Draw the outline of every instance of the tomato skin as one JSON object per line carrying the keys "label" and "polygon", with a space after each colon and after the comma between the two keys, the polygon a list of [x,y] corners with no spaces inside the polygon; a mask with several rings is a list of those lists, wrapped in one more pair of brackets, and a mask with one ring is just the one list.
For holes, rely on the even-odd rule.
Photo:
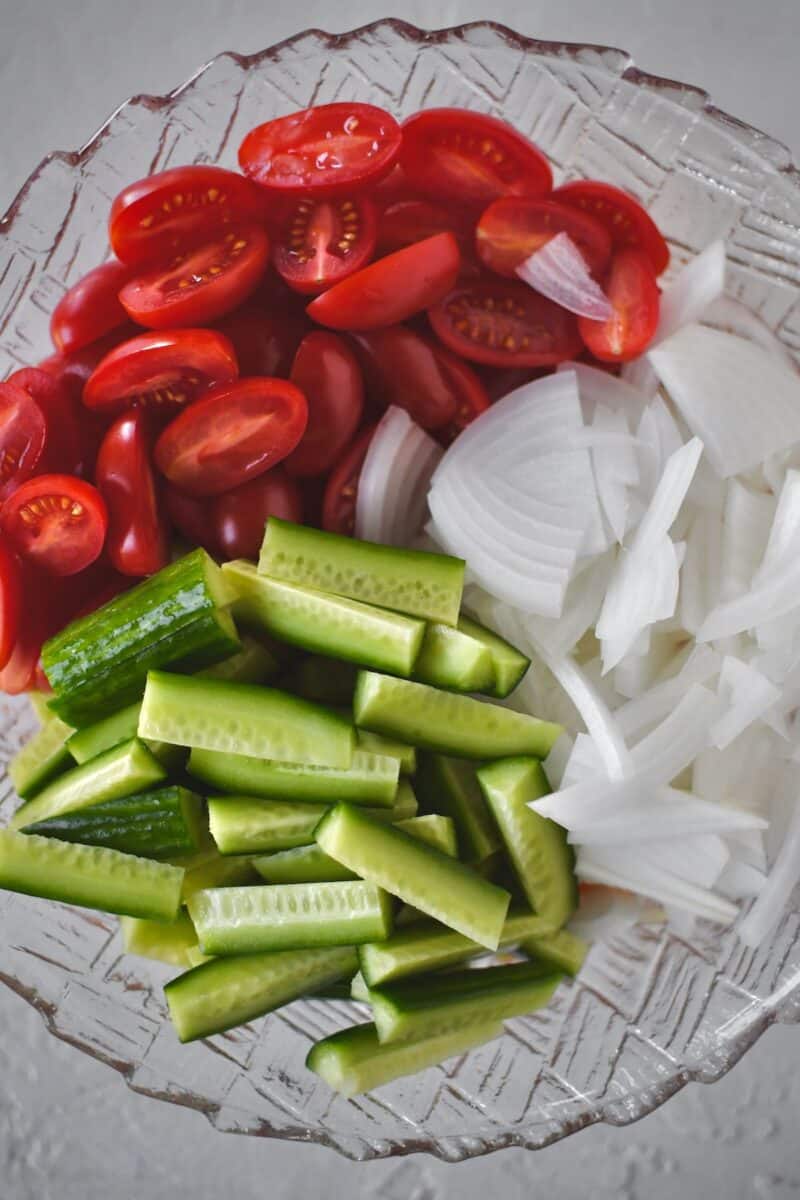
{"label": "tomato skin", "polygon": [[17,583],[11,586],[19,588],[19,604],[16,634],[11,651],[0,673],[0,691],[10,695],[16,695],[32,689],[37,683],[37,672],[42,646],[53,631],[53,620],[49,605],[49,590],[54,582],[31,565],[17,559]]}
{"label": "tomato skin", "polygon": [[47,422],[42,410],[26,389],[11,381],[0,383],[0,503],[37,470],[45,449],[47,434]]}
{"label": "tomato skin", "polygon": [[79,424],[78,406],[67,384],[55,375],[40,368],[22,368],[9,377],[9,382],[24,389],[34,400],[44,416],[46,424],[45,446],[37,468],[40,472],[78,474],[85,473],[88,457],[86,442]]}
{"label": "tomato skin", "polygon": [[624,362],[639,356],[646,348],[654,335],[658,322],[660,306],[660,295],[651,260],[643,251],[624,247],[614,255],[605,285],[606,294],[614,310],[614,315],[607,322],[591,321],[582,317],[578,320],[579,332],[587,349],[599,360],[610,363]]}
{"label": "tomato skin", "polygon": [[22,484],[0,507],[0,529],[21,557],[49,574],[64,576],[77,574],[97,559],[102,551],[108,523],[106,507],[101,495],[92,485],[74,476],[52,474],[38,476]]}
{"label": "tomato skin", "polygon": [[581,350],[581,341],[574,316],[525,285],[498,278],[464,284],[454,289],[442,303],[429,310],[429,319],[434,332],[449,349],[467,360],[492,366],[548,366],[574,358]]}
{"label": "tomato skin", "polygon": [[581,210],[558,204],[551,200],[538,200],[525,197],[505,197],[493,202],[483,213],[477,226],[475,241],[478,255],[486,267],[501,275],[514,276],[517,267],[558,233],[566,233],[582,253],[591,272],[599,274],[607,265],[611,256],[611,235],[603,224]]}
{"label": "tomato skin", "polygon": [[484,206],[503,194],[543,196],[552,191],[552,172],[548,161],[538,148],[505,122],[490,116],[456,108],[425,109],[403,122],[403,140],[400,163],[410,184],[424,195],[452,200],[458,203]]}
{"label": "tomato skin", "polygon": [[329,477],[324,494],[322,508],[322,529],[351,536],[355,527],[355,516],[358,482],[365,458],[376,427],[372,425],[362,430],[344,453]]}
{"label": "tomato skin", "polygon": [[214,385],[237,379],[238,367],[233,347],[226,337],[216,331],[201,329],[178,330],[142,334],[116,347],[101,360],[87,381],[83,393],[83,402],[89,408],[100,412],[117,413],[135,404],[165,407],[168,411],[189,403]]}
{"label": "tomato skin", "polygon": [[330,469],[354,435],[361,421],[364,405],[364,389],[361,371],[354,353],[342,338],[324,331],[314,331],[306,336],[297,351],[290,376],[291,380],[305,395],[308,403],[308,424],[300,442],[284,463],[286,472],[292,476],[311,477],[323,474]]}
{"label": "tomato skin", "polygon": [[213,498],[201,498],[188,496],[166,480],[160,489],[170,523],[184,539],[192,545],[200,545],[215,557],[221,557],[214,527]]}
{"label": "tomato skin", "polygon": [[238,558],[258,559],[267,519],[272,515],[297,524],[303,521],[303,506],[301,494],[297,484],[286,473],[280,465],[253,479],[216,497],[213,503],[213,521],[216,541],[224,557],[229,559]]}
{"label": "tomato skin", "polygon": [[237,308],[252,292],[266,270],[269,254],[269,241],[265,231],[254,226],[229,232],[219,241],[208,243],[177,258],[167,268],[159,268],[131,279],[119,292],[120,302],[131,319],[149,328],[166,329],[200,325],[216,320]]}
{"label": "tomato skin", "polygon": [[66,353],[81,349],[126,323],[128,317],[118,298],[119,291],[130,279],[132,272],[130,266],[116,261],[109,261],[91,270],[65,293],[53,311],[50,324],[51,338],[57,349]]}
{"label": "tomato skin", "polygon": [[434,342],[405,326],[397,326],[353,335],[370,397],[382,408],[394,405],[405,409],[416,423],[428,430],[442,429],[455,419],[458,405],[457,391]]}
{"label": "tomato skin", "polygon": [[451,233],[444,233],[414,244],[375,262],[326,291],[308,306],[308,315],[321,324],[338,330],[368,330],[396,324],[440,301],[454,285],[458,276],[461,260],[457,241]]}
{"label": "tomato skin", "polygon": [[576,180],[561,186],[552,193],[553,201],[581,210],[606,226],[615,248],[628,247],[641,249],[650,259],[656,275],[660,275],[670,262],[670,251],[665,239],[642,205],[625,191],[602,182],[587,180]]}
{"label": "tomato skin", "polygon": [[155,573],[170,562],[167,532],[160,514],[155,480],[150,460],[151,442],[149,414],[142,408],[125,413],[116,420],[103,439],[97,458],[95,482],[107,506],[108,514],[107,555],[116,570],[126,576],[142,577]]}
{"label": "tomato skin", "polygon": [[381,214],[378,224],[378,249],[381,254],[390,253],[440,233],[451,232],[462,243],[471,244],[474,220],[469,213],[457,209],[452,205],[445,205],[422,199],[404,199],[387,206]]}
{"label": "tomato skin", "polygon": [[272,259],[276,271],[298,293],[315,295],[352,274],[368,263],[374,253],[377,233],[377,221],[374,207],[369,198],[347,195],[337,198],[303,198],[288,206],[273,245]]}
{"label": "tomato skin", "polygon": [[234,349],[241,376],[263,376],[288,378],[295,355],[303,338],[313,327],[303,313],[296,315],[291,313],[273,314],[253,304],[247,304],[214,325],[217,330],[229,339]]}
{"label": "tomato skin", "polygon": [[154,457],[159,470],[180,489],[193,496],[215,495],[237,486],[273,467],[290,453],[300,441],[308,420],[308,409],[305,395],[289,381],[259,377],[252,377],[216,387],[207,396],[191,405],[169,424],[157,440]]}
{"label": "tomato skin", "polygon": [[455,414],[449,423],[436,431],[436,438],[445,445],[450,444],[469,424],[490,407],[491,402],[488,394],[477,372],[460,358],[443,347],[437,345],[435,353],[438,360],[456,393],[457,399]]}
{"label": "tomato skin", "polygon": [[267,206],[262,192],[239,174],[215,166],[195,165],[169,169],[138,181],[125,188],[112,203],[109,224],[109,239],[117,257],[125,263],[138,266],[168,262],[173,257],[224,232],[233,224],[262,223],[266,218]]}
{"label": "tomato skin", "polygon": [[390,171],[398,155],[402,136],[399,124],[389,113],[372,105],[356,103],[332,103],[302,110],[260,125],[247,134],[239,149],[239,163],[245,174],[274,194],[291,195],[310,192],[317,196],[336,196],[348,191],[356,184],[362,189],[375,184]]}
{"label": "tomato skin", "polygon": [[5,539],[0,537],[0,672],[8,665],[19,635],[22,609],[22,569],[19,558]]}

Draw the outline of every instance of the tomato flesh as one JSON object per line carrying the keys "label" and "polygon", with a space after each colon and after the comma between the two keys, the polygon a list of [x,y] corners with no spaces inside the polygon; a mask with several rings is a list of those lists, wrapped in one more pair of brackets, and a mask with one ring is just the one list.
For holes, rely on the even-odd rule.
{"label": "tomato flesh", "polygon": [[66,292],[53,311],[50,324],[52,342],[61,352],[71,352],[81,349],[126,323],[127,315],[118,298],[119,291],[131,278],[131,268],[123,263],[109,261],[93,269]]}
{"label": "tomato flesh", "polygon": [[493,202],[482,215],[476,229],[476,248],[481,261],[490,269],[502,275],[513,276],[517,267],[559,233],[566,233],[582,253],[591,272],[598,273],[606,267],[611,256],[611,236],[604,225],[579,209],[570,208],[548,200],[540,200],[524,197],[505,197]]}
{"label": "tomato flesh", "polygon": [[285,461],[285,470],[292,476],[311,477],[323,474],[332,467],[359,427],[364,409],[364,391],[361,371],[352,350],[342,338],[324,331],[316,331],[309,334],[300,345],[292,367],[291,380],[305,395],[308,405],[308,425],[298,445]]}
{"label": "tomato flesh", "polygon": [[369,395],[381,409],[394,405],[405,409],[417,424],[428,430],[443,428],[455,419],[459,402],[458,392],[433,341],[405,326],[394,326],[390,328],[352,335],[363,369]]}
{"label": "tomato flesh", "polygon": [[606,322],[593,321],[580,317],[578,327],[585,346],[598,359],[605,362],[623,362],[639,356],[644,351],[654,335],[658,322],[660,306],[660,294],[651,260],[644,252],[636,249],[624,248],[615,253],[605,285],[605,291],[614,311],[612,317]]}
{"label": "tomato flesh", "polygon": [[0,538],[0,671],[6,667],[10,660],[19,636],[22,607],[22,570],[19,559],[5,538]]}
{"label": "tomato flesh", "polygon": [[192,402],[214,385],[234,380],[239,372],[233,347],[227,338],[215,331],[200,329],[185,329],[140,335],[117,347],[102,359],[86,382],[82,399],[89,409],[106,412],[118,412],[134,405],[159,408],[173,411]]}
{"label": "tomato flesh", "polygon": [[17,552],[30,563],[53,575],[74,575],[96,560],[102,551],[108,522],[105,503],[95,487],[73,476],[52,474],[39,476],[24,483],[4,502],[0,512],[0,528]]}
{"label": "tomato flesh", "polygon": [[330,475],[324,494],[322,508],[322,528],[328,531],[352,536],[354,530],[359,476],[373,435],[375,431],[375,425],[364,429],[342,456],[339,462]]}
{"label": "tomato flesh", "polygon": [[333,103],[303,110],[262,124],[247,133],[239,149],[239,162],[245,174],[272,192],[287,195],[302,193],[331,196],[350,191],[356,183],[363,188],[374,184],[389,172],[397,157],[402,138],[400,126],[390,114],[375,106],[357,103]]}
{"label": "tomato flesh", "polygon": [[304,294],[317,294],[363,267],[373,255],[376,242],[376,220],[374,207],[367,198],[345,196],[338,198],[324,199],[303,198],[290,206],[273,247],[272,262],[280,275],[294,290]]}
{"label": "tomato flesh", "polygon": [[155,573],[170,562],[166,529],[160,514],[155,480],[150,460],[152,440],[149,427],[149,415],[145,409],[135,409],[121,415],[110,428],[101,444],[96,463],[95,482],[106,504],[108,512],[107,555],[116,570],[127,576],[141,577]]}
{"label": "tomato flesh", "polygon": [[563,185],[553,192],[552,199],[559,203],[582,211],[607,228],[615,248],[628,247],[641,249],[650,259],[656,275],[660,275],[670,262],[670,251],[665,239],[645,209],[628,193],[611,185],[596,181],[577,180]]}
{"label": "tomato flesh", "polygon": [[37,469],[45,448],[47,432],[47,424],[44,414],[27,390],[15,383],[8,381],[0,384],[0,502],[9,495]]}
{"label": "tomato flesh", "polygon": [[267,520],[272,516],[299,524],[303,518],[303,504],[298,486],[279,465],[240,486],[218,496],[213,503],[213,522],[216,542],[226,558],[258,559]]}

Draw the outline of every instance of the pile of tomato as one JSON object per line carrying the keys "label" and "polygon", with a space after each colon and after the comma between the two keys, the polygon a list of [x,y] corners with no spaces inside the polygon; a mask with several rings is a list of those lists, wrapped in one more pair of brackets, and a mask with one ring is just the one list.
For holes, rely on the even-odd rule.
{"label": "pile of tomato", "polygon": [[[444,445],[501,394],[562,361],[580,356],[611,365],[638,355],[652,336],[658,316],[657,277],[669,259],[664,238],[634,198],[601,182],[577,181],[554,190],[550,164],[538,149],[508,125],[492,117],[453,109],[423,110],[400,125],[389,113],[365,104],[331,104],[276,119],[249,132],[239,150],[242,175],[205,164],[171,169],[130,185],[112,202],[108,235],[114,255],[66,292],[51,317],[55,354],[0,383],[0,689],[13,693],[46,684],[38,665],[42,642],[69,622],[166,564],[178,536],[221,557],[256,556],[267,516],[274,515],[352,533],[358,477],[375,424],[388,404],[399,405]],[[568,233],[610,301],[615,316],[604,323],[576,317],[516,279],[515,269],[557,233]]]}

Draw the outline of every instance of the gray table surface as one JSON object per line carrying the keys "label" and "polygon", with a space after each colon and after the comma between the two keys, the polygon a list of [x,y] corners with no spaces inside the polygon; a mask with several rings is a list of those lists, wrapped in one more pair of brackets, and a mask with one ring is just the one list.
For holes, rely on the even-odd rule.
{"label": "gray table surface", "polygon": [[[38,1016],[20,999],[0,987],[0,1195],[3,1200],[106,1200],[110,1194],[159,1200],[228,1194],[240,1200],[305,1200],[325,1193],[326,1200],[432,1200],[453,1196],[473,1200],[490,1188],[506,1200],[537,1197],[664,1200],[668,1197],[785,1200],[800,1195],[800,1153],[796,1135],[800,1098],[797,1067],[800,1036],[793,1028],[772,1029],[730,1075],[712,1088],[690,1087],[638,1125],[625,1129],[593,1128],[536,1155],[510,1150],[461,1166],[446,1166],[423,1156],[363,1165],[349,1164],[325,1149],[217,1135],[199,1115],[131,1094],[115,1074],[48,1036]],[[39,0],[0,0],[0,213],[44,152],[78,147],[129,93],[167,91],[220,49],[255,51],[310,26],[341,31],[388,14],[386,4],[300,0]],[[625,48],[643,69],[702,85],[719,106],[782,140],[800,161],[798,54],[800,43],[800,0],[576,0],[556,5],[539,0],[455,0],[439,4],[408,1],[392,14],[430,28],[490,17],[537,37],[608,44]]]}

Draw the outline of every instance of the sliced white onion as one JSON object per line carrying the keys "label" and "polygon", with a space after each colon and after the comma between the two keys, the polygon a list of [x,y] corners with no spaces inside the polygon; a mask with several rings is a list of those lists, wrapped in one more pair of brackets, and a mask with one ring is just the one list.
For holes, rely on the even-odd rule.
{"label": "sliced white onion", "polygon": [[579,877],[584,880],[637,891],[663,904],[684,910],[698,916],[723,924],[731,924],[737,915],[736,906],[704,888],[700,888],[648,863],[632,863],[626,851],[615,853],[594,849],[579,852],[577,867]]}
{"label": "sliced white onion", "polygon": [[647,356],[644,355],[623,364],[620,377],[623,382],[629,385],[642,395],[647,400],[654,399],[659,390],[660,382],[658,377]]}
{"label": "sliced white onion", "polygon": [[780,692],[767,678],[750,665],[732,656],[725,656],[720,673],[718,694],[728,708],[711,728],[711,741],[718,749],[723,750],[779,700]]}
{"label": "sliced white onion", "polygon": [[681,571],[680,586],[679,616],[682,628],[694,634],[719,599],[719,591],[722,526],[720,515],[713,511],[701,511],[695,517],[690,529],[687,541],[687,551]]}
{"label": "sliced white onion", "polygon": [[790,469],[785,477],[776,508],[765,551],[758,570],[753,580],[756,585],[768,577],[771,570],[779,568],[786,559],[800,556],[800,471]]}
{"label": "sliced white onion", "polygon": [[637,637],[655,622],[672,616],[676,609],[679,585],[679,562],[675,546],[667,536],[663,536],[650,545],[646,552],[621,551],[605,597],[596,628],[597,637],[601,640],[604,672],[608,672],[620,662],[635,644]]}
{"label": "sliced white onion", "polygon": [[792,370],[797,370],[797,364],[790,351],[767,324],[755,313],[740,302],[728,296],[721,296],[711,304],[704,314],[702,323],[759,345],[771,355],[782,361]]}
{"label": "sliced white onion", "polygon": [[685,663],[675,676],[657,683],[634,699],[630,700],[615,712],[615,720],[626,738],[630,738],[667,716],[675,707],[693,684],[705,684],[719,672],[721,661],[719,655],[708,646],[702,645],[692,649]]}
{"label": "sliced white onion", "polygon": [[739,926],[739,936],[748,946],[759,947],[778,924],[793,891],[800,880],[800,804],[796,803],[788,830],[783,839],[776,861],[760,894],[750,911]]}
{"label": "sliced white onion", "polygon": [[592,462],[599,501],[612,532],[617,542],[622,543],[629,524],[629,488],[639,484],[639,469],[636,453],[636,440],[629,436],[626,416],[620,410],[615,411],[603,404],[597,404],[593,415],[592,432],[596,439],[592,445]]}
{"label": "sliced white onion", "polygon": [[613,307],[591,274],[585,259],[577,246],[567,234],[562,232],[554,236],[540,249],[523,262],[516,270],[517,276],[536,291],[571,312],[598,321],[607,321],[613,316]]}
{"label": "sliced white onion", "polygon": [[721,552],[719,600],[727,601],[740,595],[748,589],[762,558],[775,511],[775,499],[765,494],[754,492],[734,478],[728,481],[723,517]]}
{"label": "sliced white onion", "polygon": [[707,247],[686,265],[664,289],[661,296],[659,322],[650,348],[658,345],[687,324],[700,320],[708,310],[711,304],[724,294],[726,258],[724,241],[718,240]]}
{"label": "sliced white onion", "polygon": [[730,851],[720,836],[711,832],[687,838],[665,839],[641,846],[637,851],[637,863],[644,862],[697,886],[710,889],[714,886],[731,857]]}
{"label": "sliced white onion", "polygon": [[355,535],[362,539],[393,545],[406,545],[416,536],[424,519],[427,489],[434,470],[442,454],[441,448],[400,407],[392,406],[384,414],[371,440],[359,478],[356,506]]}
{"label": "sliced white onion", "polygon": [[661,788],[652,794],[654,798],[642,797],[638,800],[610,808],[602,821],[590,824],[578,824],[569,832],[570,843],[585,845],[623,845],[709,833],[728,835],[732,833],[766,829],[768,822],[764,818],[707,801],[686,792],[671,788]]}
{"label": "sliced white onion", "polygon": [[[564,362],[557,367],[557,372],[570,371],[576,374],[584,419],[587,425],[592,424],[597,407],[602,406],[624,415],[629,431],[633,429],[638,422],[650,397],[638,389],[631,383],[602,369],[579,362]],[[656,377],[656,391],[659,384]],[[640,359],[633,361],[644,362]]]}
{"label": "sliced white onion", "polygon": [[719,893],[731,900],[737,901],[758,896],[763,891],[767,878],[766,874],[750,864],[734,859],[726,867],[715,885]]}
{"label": "sliced white onion", "polygon": [[649,546],[668,534],[681,508],[693,479],[703,452],[703,442],[697,437],[673,451],[666,460],[661,477],[649,506],[638,526],[630,548],[632,553],[647,552]]}

